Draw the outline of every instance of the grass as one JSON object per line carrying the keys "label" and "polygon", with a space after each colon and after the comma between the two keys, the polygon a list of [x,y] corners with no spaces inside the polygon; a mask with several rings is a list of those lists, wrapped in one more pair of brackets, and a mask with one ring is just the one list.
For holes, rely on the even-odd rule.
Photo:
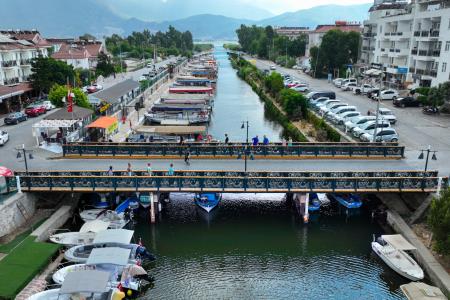
{"label": "grass", "polygon": [[[32,229],[31,228],[15,237],[14,240],[11,241],[5,244],[1,244],[0,247],[0,253],[5,253],[5,254],[9,253],[12,249],[22,242],[23,240],[29,236],[32,231]],[[47,218],[45,218],[36,223],[31,227],[36,228],[38,227],[47,220]]]}
{"label": "grass", "polygon": [[14,299],[15,297],[33,278],[37,274],[45,268],[50,260],[59,249],[60,245],[39,242],[35,242],[35,237],[31,236],[28,236],[10,253],[0,261],[0,299]]}

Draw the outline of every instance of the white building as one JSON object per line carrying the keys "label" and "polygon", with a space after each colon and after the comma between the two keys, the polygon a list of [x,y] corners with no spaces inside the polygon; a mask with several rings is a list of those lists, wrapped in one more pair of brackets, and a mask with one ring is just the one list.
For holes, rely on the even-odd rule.
{"label": "white building", "polygon": [[107,53],[106,48],[102,42],[98,41],[84,41],[66,40],[68,41],[53,39],[49,39],[50,43],[52,43],[55,50],[58,50],[52,56],[52,58],[63,61],[75,68],[90,69],[95,69],[98,61],[98,55],[102,52]]}
{"label": "white building", "polygon": [[394,82],[405,88],[409,86],[434,86],[449,80],[450,68],[450,0],[414,0],[410,3],[402,2],[383,2],[374,4],[370,10],[370,17],[364,24],[363,38],[360,59],[363,64],[378,66],[385,72],[385,81]]}
{"label": "white building", "polygon": [[279,35],[288,37],[291,40],[293,40],[299,37],[303,34],[308,34],[311,30],[310,31],[309,27],[290,27],[284,26],[282,27],[276,27],[274,28],[275,32]]}

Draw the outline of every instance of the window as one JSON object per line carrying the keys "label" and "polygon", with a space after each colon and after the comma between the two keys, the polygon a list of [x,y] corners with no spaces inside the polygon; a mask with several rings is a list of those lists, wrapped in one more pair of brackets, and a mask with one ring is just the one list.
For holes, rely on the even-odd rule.
{"label": "window", "polygon": [[447,64],[445,61],[442,65],[442,72],[446,72],[446,68]]}
{"label": "window", "polygon": [[450,41],[446,41],[445,47],[445,51],[449,51],[450,49]]}

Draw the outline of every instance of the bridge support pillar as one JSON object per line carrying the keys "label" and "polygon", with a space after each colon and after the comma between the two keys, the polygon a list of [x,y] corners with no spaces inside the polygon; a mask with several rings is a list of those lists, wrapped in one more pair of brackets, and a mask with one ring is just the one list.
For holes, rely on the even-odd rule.
{"label": "bridge support pillar", "polygon": [[294,196],[294,194],[289,192],[287,193],[286,194],[286,199],[287,203],[290,203],[288,204],[292,203]]}
{"label": "bridge support pillar", "polygon": [[21,187],[20,176],[16,176],[16,185],[18,193],[22,193]]}
{"label": "bridge support pillar", "polygon": [[153,224],[156,222],[155,213],[155,199],[157,203],[158,201],[158,193],[153,193],[152,197],[150,197],[150,223]]}
{"label": "bridge support pillar", "polygon": [[298,212],[301,217],[302,215],[303,221],[305,224],[309,222],[309,213],[308,209],[309,205],[309,193],[295,193],[294,198],[295,204]]}

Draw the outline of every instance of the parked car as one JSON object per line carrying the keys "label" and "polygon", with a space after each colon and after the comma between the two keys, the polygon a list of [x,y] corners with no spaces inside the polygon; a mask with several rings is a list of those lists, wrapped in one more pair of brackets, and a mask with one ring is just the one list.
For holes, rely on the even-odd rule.
{"label": "parked car", "polygon": [[312,108],[313,107],[314,107],[324,102],[324,101],[331,100],[327,97],[319,97],[319,98],[312,100],[309,101],[309,102]]}
{"label": "parked car", "polygon": [[354,106],[344,106],[331,110],[327,113],[326,117],[333,122],[336,117],[341,114],[347,112],[351,111],[355,111],[358,109]]}
{"label": "parked car", "polygon": [[341,78],[337,78],[333,80],[333,84],[337,87],[340,87],[342,83],[342,81],[345,79]]}
{"label": "parked car", "polygon": [[351,82],[347,83],[343,85],[341,85],[341,89],[344,91],[349,91],[353,89],[353,88],[357,86],[357,83],[355,82]]}
{"label": "parked car", "polygon": [[374,87],[372,85],[368,84],[362,84],[364,85],[354,87],[353,89],[353,93],[356,94],[366,94],[370,92],[371,92]]}
{"label": "parked car", "polygon": [[9,134],[5,131],[0,131],[0,145],[3,146],[9,139]]}
{"label": "parked car", "polygon": [[44,106],[42,105],[37,104],[33,104],[25,108],[25,114],[29,117],[35,117],[46,113],[46,110]]}
{"label": "parked car", "polygon": [[[376,143],[377,142],[398,142],[399,138],[399,136],[395,129],[391,128],[382,128],[378,130],[377,130],[375,138]],[[373,141],[375,132],[375,128],[364,133],[360,136],[361,141],[369,142]]]}
{"label": "parked car", "polygon": [[270,70],[276,70],[276,66],[275,65],[271,65],[270,68]]}
{"label": "parked car", "polygon": [[147,77],[143,75],[139,77],[138,80],[140,82],[148,80],[147,79]]}
{"label": "parked car", "polygon": [[341,82],[340,86],[338,87],[341,87],[347,84],[348,83],[357,83],[357,79],[355,78],[346,78],[348,79],[343,79]]}
{"label": "parked car", "polygon": [[299,81],[290,81],[292,82],[288,82],[285,86],[288,88],[294,87],[295,86],[301,84]]}
{"label": "parked car", "polygon": [[369,92],[367,92],[367,96],[368,98],[376,100],[376,98],[378,95],[380,91],[380,89],[378,88],[374,88]]}
{"label": "parked car", "polygon": [[353,118],[352,118],[349,120],[345,121],[344,125],[348,131],[352,131],[355,127],[361,126],[365,123],[376,120],[376,117],[374,116],[358,116]]}
{"label": "parked car", "polygon": [[419,107],[423,105],[421,101],[413,97],[409,96],[401,98],[399,98],[393,100],[393,104],[398,107],[403,107],[401,108],[408,107]]}
{"label": "parked car", "polygon": [[336,113],[332,120],[333,123],[340,125],[344,124],[345,122],[351,118],[358,116],[360,116],[360,112],[356,111],[348,111],[338,114]]}
{"label": "parked car", "polygon": [[47,100],[40,102],[34,104],[39,104],[44,106],[46,110],[47,111],[51,110],[56,108],[57,107],[50,102],[52,101]]}
{"label": "parked car", "polygon": [[347,106],[349,105],[347,103],[337,102],[339,103],[328,104],[327,106],[323,107],[320,108],[319,112],[322,116],[326,116],[329,112],[331,112],[337,108]]}
{"label": "parked car", "polygon": [[20,122],[28,120],[27,119],[27,115],[21,112],[14,112],[16,113],[11,113],[9,116],[4,119],[4,123],[8,125],[17,124]]}
{"label": "parked car", "polygon": [[88,94],[89,93],[94,93],[103,89],[103,86],[99,84],[94,84],[92,85],[87,87]]}
{"label": "parked car", "polygon": [[392,89],[387,89],[389,90],[384,90],[380,92],[378,97],[377,100],[379,97],[379,100],[394,100],[398,98],[398,92]]}
{"label": "parked car", "polygon": [[339,103],[342,101],[335,99],[328,99],[330,100],[326,100],[321,103],[317,104],[315,107],[316,110],[320,112],[321,109],[324,108],[325,108],[332,105],[333,104]]}
{"label": "parked car", "polygon": [[363,133],[368,132],[376,127],[379,128],[385,128],[390,127],[390,123],[386,121],[382,120],[377,123],[374,121],[367,122],[360,126],[354,128],[352,132],[354,137],[355,137],[359,138]]}
{"label": "parked car", "polygon": [[306,95],[307,99],[315,99],[321,97],[327,97],[330,99],[336,99],[336,93],[332,91],[314,91],[312,92],[311,92]]}
{"label": "parked car", "polygon": [[306,92],[310,89],[309,88],[307,85],[303,84],[300,84],[296,85],[296,86],[289,88],[298,92]]}
{"label": "parked car", "polygon": [[397,118],[396,117],[390,109],[382,107],[383,108],[379,108],[379,117],[381,116],[383,119],[388,121],[392,124],[394,124],[397,122]]}

